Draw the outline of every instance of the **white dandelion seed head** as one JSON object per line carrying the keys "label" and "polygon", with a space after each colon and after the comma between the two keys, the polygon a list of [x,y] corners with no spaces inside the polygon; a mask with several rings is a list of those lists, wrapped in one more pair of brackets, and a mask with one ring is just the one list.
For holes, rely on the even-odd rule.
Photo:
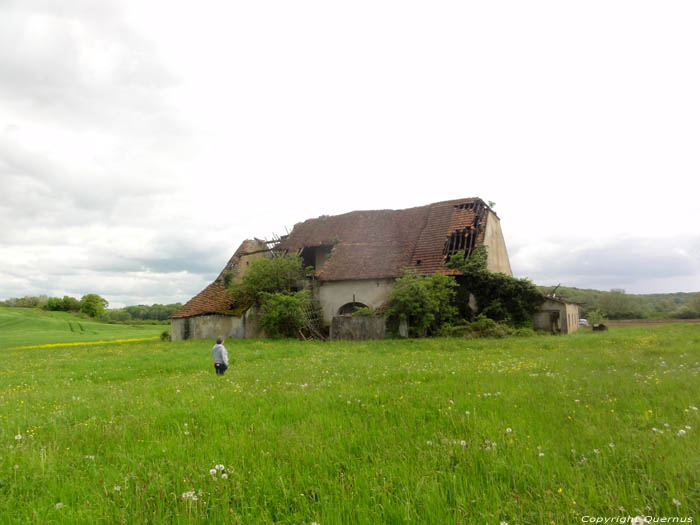
{"label": "white dandelion seed head", "polygon": [[613,442],[611,442],[608,444],[610,448],[614,448],[615,446]]}
{"label": "white dandelion seed head", "polygon": [[117,485],[116,485],[113,487],[114,491],[118,492],[121,491],[121,486]]}
{"label": "white dandelion seed head", "polygon": [[221,471],[225,470],[225,466],[222,464],[217,464],[216,466],[215,464],[215,469],[219,471]]}
{"label": "white dandelion seed head", "polygon": [[425,443],[429,446],[432,446],[433,444],[434,443],[430,440],[429,440]]}
{"label": "white dandelion seed head", "polygon": [[466,410],[468,411],[465,411],[466,416],[467,415],[470,415],[470,411]]}
{"label": "white dandelion seed head", "polygon": [[630,523],[633,525],[643,525],[648,522],[645,517],[640,515],[641,516],[638,516],[634,517]]}
{"label": "white dandelion seed head", "polygon": [[593,449],[593,451],[595,454],[599,454],[600,452],[600,450],[598,449]]}
{"label": "white dandelion seed head", "polygon": [[545,455],[544,453],[540,452],[538,455],[538,457],[544,457]]}
{"label": "white dandelion seed head", "polygon": [[508,433],[512,433],[512,428],[508,427],[507,429],[506,427],[506,432]]}
{"label": "white dandelion seed head", "polygon": [[20,434],[16,434],[18,435],[15,435],[14,439],[17,441],[21,440],[24,437]]}
{"label": "white dandelion seed head", "polygon": [[222,473],[221,476],[222,479],[228,479],[228,474],[224,473]]}
{"label": "white dandelion seed head", "polygon": [[64,504],[60,502],[59,502],[55,504],[55,508],[58,509],[59,509],[63,508]]}
{"label": "white dandelion seed head", "polygon": [[466,442],[465,440],[461,440],[460,443],[461,446],[464,447],[465,447],[467,443]]}
{"label": "white dandelion seed head", "polygon": [[685,435],[686,433],[687,432],[683,429],[681,429],[678,431],[678,435],[681,436]]}
{"label": "white dandelion seed head", "polygon": [[685,425],[685,429],[690,430],[692,429],[692,427],[688,425]]}
{"label": "white dandelion seed head", "polygon": [[681,502],[675,498],[674,499],[673,497],[672,502],[675,506],[680,506],[681,504]]}
{"label": "white dandelion seed head", "polygon": [[210,475],[215,476],[217,474],[217,470],[214,468],[213,468],[209,470]]}

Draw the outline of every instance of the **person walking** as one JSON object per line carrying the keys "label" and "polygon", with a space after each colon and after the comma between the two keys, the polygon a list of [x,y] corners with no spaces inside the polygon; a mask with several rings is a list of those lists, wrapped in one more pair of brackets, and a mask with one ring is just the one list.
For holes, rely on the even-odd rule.
{"label": "person walking", "polygon": [[224,375],[224,374],[228,367],[228,354],[227,350],[223,344],[225,340],[221,337],[218,337],[216,343],[212,348],[212,353],[214,361],[214,365],[215,369],[217,375]]}

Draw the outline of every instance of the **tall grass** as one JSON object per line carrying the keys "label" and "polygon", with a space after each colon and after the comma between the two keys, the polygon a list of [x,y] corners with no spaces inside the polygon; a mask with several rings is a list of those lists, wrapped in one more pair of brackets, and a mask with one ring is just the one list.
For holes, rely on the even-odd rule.
{"label": "tall grass", "polygon": [[33,308],[14,308],[0,307],[0,349],[13,347],[72,342],[81,342],[133,338],[156,337],[163,331],[163,326],[141,325],[137,326],[119,325],[113,325],[80,318],[70,313],[49,311]]}
{"label": "tall grass", "polygon": [[320,343],[251,340],[227,342],[232,363],[225,377],[215,377],[210,354],[213,341],[157,342],[3,351],[0,389],[0,515],[9,523],[497,523],[580,523],[583,516],[694,516],[700,511],[700,327],[691,325],[616,328],[608,333],[580,332],[571,336],[469,340],[453,339]]}

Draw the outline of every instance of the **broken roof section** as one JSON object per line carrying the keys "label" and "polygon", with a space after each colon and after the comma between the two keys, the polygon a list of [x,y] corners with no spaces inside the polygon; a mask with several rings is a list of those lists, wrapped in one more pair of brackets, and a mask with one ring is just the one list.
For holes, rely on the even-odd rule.
{"label": "broken roof section", "polygon": [[289,253],[299,253],[305,248],[324,246],[332,246],[329,259],[316,270],[316,278],[327,281],[391,278],[402,276],[406,267],[425,274],[443,271],[443,264],[448,256],[459,251],[470,253],[473,248],[483,243],[488,207],[480,198],[468,198],[441,202],[419,207],[401,210],[356,211],[336,216],[324,216],[296,224],[290,234],[281,241],[278,248]]}

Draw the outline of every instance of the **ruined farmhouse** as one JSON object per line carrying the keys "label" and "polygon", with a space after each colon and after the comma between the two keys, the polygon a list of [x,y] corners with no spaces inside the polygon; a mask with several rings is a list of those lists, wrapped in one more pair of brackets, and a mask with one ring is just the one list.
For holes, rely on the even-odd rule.
{"label": "ruined farmhouse", "polygon": [[400,210],[357,211],[335,216],[323,216],[296,224],[289,234],[273,242],[255,239],[244,241],[215,280],[171,316],[171,336],[173,340],[222,336],[236,338],[262,336],[252,311],[238,311],[226,289],[226,278],[239,279],[256,257],[271,257],[273,253],[298,254],[306,266],[314,269],[308,285],[321,307],[323,324],[330,325],[334,317],[350,313],[359,307],[380,308],[386,303],[395,280],[408,269],[424,274],[449,271],[442,266],[451,255],[462,252],[468,255],[480,245],[488,247],[488,270],[512,275],[499,217],[481,198],[465,198]]}

